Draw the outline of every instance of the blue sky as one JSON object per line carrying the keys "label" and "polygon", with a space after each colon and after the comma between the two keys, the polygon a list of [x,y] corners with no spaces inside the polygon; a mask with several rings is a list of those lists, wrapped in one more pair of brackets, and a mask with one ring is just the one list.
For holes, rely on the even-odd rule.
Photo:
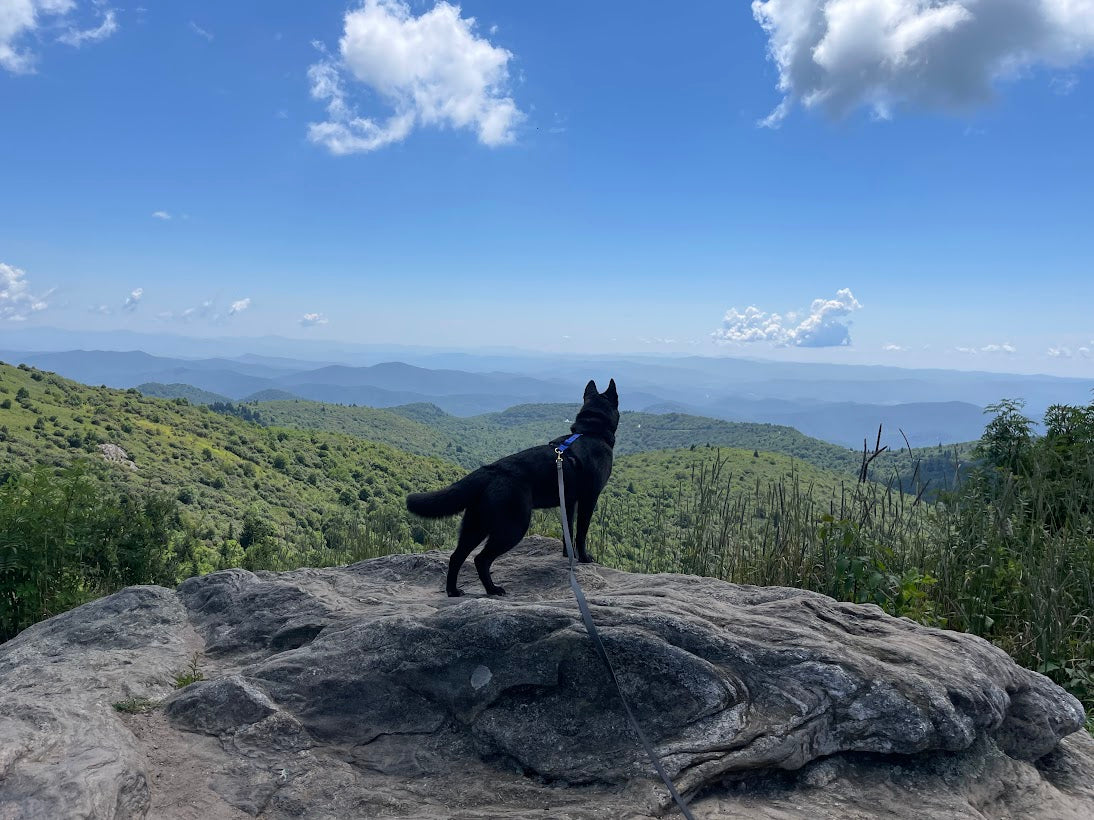
{"label": "blue sky", "polygon": [[502,3],[367,2],[176,3],[144,9],[88,0],[0,0],[0,329],[40,326],[217,335],[277,335],[461,347],[508,345],[552,351],[692,353],[1094,375],[1094,238],[1093,3],[1058,0],[772,0],[766,4]]}

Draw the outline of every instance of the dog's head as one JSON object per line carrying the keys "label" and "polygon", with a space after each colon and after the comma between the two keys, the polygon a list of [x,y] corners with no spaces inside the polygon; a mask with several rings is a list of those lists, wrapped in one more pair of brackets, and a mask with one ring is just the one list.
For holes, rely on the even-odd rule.
{"label": "dog's head", "polygon": [[578,414],[572,429],[575,432],[599,432],[614,435],[619,422],[618,397],[615,381],[611,379],[607,388],[603,393],[599,392],[594,380],[590,380],[585,388],[582,407]]}

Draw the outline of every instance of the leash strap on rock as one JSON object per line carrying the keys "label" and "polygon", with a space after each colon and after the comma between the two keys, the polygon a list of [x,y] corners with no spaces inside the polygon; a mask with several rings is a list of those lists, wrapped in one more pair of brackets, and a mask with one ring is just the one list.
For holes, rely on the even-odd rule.
{"label": "leash strap on rock", "polygon": [[596,652],[607,668],[624,708],[629,721],[658,774],[666,786],[670,795],[687,820],[694,820],[692,813],[664,769],[658,756],[640,726],[624,694],[614,669],[594,623],[583,592],[575,573],[576,556],[570,536],[568,519],[566,511],[563,471],[563,450],[556,448],[556,460],[563,539],[569,564],[569,582],[575,596],[586,630],[594,645]]}

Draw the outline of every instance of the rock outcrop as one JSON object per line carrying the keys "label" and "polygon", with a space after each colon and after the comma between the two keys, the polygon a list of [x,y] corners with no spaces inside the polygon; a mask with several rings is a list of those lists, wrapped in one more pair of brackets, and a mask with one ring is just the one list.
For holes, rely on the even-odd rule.
{"label": "rock outcrop", "polygon": [[[439,553],[391,556],[340,568],[268,574],[231,570],[188,580],[176,590],[133,587],[32,627],[0,647],[0,818],[230,818],[234,817],[641,818],[673,812],[579,620],[558,541],[530,537],[495,566],[510,596],[449,599],[442,594],[447,557]],[[585,565],[580,576],[623,688],[668,769],[700,818],[1086,818],[1094,816],[1094,741],[1081,729],[1085,715],[1076,699],[981,639],[887,616],[876,607],[847,604],[801,590],[739,586],[691,576],[631,574]],[[132,698],[164,699],[159,709],[123,715],[111,705]],[[172,689],[196,651],[205,680]]]}

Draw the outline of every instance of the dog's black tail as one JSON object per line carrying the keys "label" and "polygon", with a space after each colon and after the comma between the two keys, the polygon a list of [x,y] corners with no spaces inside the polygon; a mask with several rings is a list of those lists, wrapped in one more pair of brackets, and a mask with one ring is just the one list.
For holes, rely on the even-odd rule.
{"label": "dog's black tail", "polygon": [[467,508],[480,493],[489,479],[484,470],[478,469],[443,490],[421,493],[413,493],[407,496],[406,505],[409,511],[423,517],[436,518],[454,515]]}

